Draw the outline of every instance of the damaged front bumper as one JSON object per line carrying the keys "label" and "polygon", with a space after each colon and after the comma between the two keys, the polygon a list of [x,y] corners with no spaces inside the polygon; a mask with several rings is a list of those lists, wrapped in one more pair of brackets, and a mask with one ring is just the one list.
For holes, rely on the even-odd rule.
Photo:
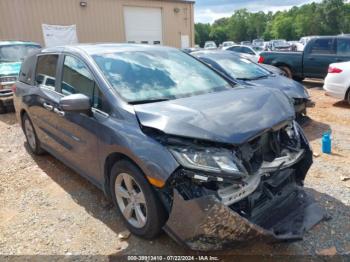
{"label": "damaged front bumper", "polygon": [[270,210],[264,211],[271,214],[262,221],[251,221],[236,212],[229,206],[224,205],[216,196],[211,195],[189,200],[185,200],[175,189],[173,205],[168,221],[164,229],[170,236],[178,242],[184,244],[192,250],[206,251],[211,250],[220,250],[241,243],[258,240],[268,242],[294,240],[302,239],[304,232],[308,230],[326,217],[325,212],[301,187],[295,185],[290,190],[288,195],[281,196],[284,199],[276,199]]}
{"label": "damaged front bumper", "polygon": [[304,232],[327,217],[326,213],[303,188],[304,179],[312,163],[312,150],[301,128],[296,122],[275,130],[268,132],[234,149],[237,165],[250,171],[239,179],[230,181],[229,177],[216,174],[204,173],[200,171],[190,171],[183,167],[174,173],[162,195],[169,212],[169,218],[164,228],[167,233],[177,241],[186,245],[193,250],[220,250],[240,243],[258,240],[268,242],[297,240],[302,239]]}

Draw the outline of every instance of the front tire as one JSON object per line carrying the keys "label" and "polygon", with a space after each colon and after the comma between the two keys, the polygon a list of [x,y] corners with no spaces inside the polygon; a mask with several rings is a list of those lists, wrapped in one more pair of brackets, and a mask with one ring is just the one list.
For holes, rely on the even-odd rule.
{"label": "front tire", "polygon": [[22,125],[25,136],[29,147],[32,153],[33,153],[36,155],[40,155],[44,153],[44,150],[41,148],[39,139],[38,138],[31,120],[30,120],[29,116],[25,113],[22,118]]}
{"label": "front tire", "polygon": [[112,199],[117,209],[128,229],[134,234],[144,238],[151,239],[157,236],[161,232],[166,220],[166,214],[164,208],[154,192],[154,190],[138,167],[129,161],[125,160],[121,160],[114,164],[111,170],[110,185],[110,191],[112,195]]}

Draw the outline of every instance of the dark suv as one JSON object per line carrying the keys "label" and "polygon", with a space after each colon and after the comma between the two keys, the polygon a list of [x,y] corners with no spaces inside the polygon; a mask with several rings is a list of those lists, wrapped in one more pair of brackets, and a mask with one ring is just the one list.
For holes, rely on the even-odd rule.
{"label": "dark suv", "polygon": [[322,219],[324,213],[302,189],[304,178],[312,162],[312,152],[301,128],[295,123],[293,106],[285,95],[278,90],[249,87],[245,88],[233,84],[196,59],[176,49],[156,46],[100,44],[71,46],[42,50],[39,54],[29,57],[22,66],[19,80],[16,85],[15,102],[17,116],[22,125],[30,150],[37,155],[47,151],[88,179],[103,191],[114,203],[132,233],[148,238],[154,237],[163,229],[175,239],[186,243],[190,248],[200,250],[219,249],[231,244],[260,237],[268,240],[300,238],[304,231]]}

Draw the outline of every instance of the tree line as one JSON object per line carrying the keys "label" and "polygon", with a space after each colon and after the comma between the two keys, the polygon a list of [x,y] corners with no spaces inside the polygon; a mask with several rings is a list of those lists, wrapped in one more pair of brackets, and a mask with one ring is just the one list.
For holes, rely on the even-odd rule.
{"label": "tree line", "polygon": [[299,40],[302,36],[321,35],[333,35],[350,32],[350,4],[342,0],[324,0],[322,3],[316,3],[306,4],[299,7],[296,6],[287,11],[279,11],[275,13],[269,12],[268,13],[260,12],[253,13],[243,9],[238,10],[233,13],[231,17],[218,19],[213,24],[195,23],[195,43],[203,47],[205,41],[212,40],[218,44],[229,40],[237,42],[248,40],[250,41],[257,38],[262,38],[266,41],[274,39]]}

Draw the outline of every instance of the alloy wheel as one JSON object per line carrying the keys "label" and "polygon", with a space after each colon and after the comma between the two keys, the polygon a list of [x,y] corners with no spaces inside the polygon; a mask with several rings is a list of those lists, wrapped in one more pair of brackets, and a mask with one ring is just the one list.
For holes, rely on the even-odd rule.
{"label": "alloy wheel", "polygon": [[29,119],[27,117],[24,122],[24,128],[27,140],[28,143],[31,148],[31,149],[35,150],[36,146],[36,139],[33,127]]}
{"label": "alloy wheel", "polygon": [[117,176],[115,183],[115,193],[118,206],[122,214],[129,224],[137,228],[141,228],[145,226],[147,221],[147,208],[145,198],[141,188],[132,176],[126,173],[122,173]]}

